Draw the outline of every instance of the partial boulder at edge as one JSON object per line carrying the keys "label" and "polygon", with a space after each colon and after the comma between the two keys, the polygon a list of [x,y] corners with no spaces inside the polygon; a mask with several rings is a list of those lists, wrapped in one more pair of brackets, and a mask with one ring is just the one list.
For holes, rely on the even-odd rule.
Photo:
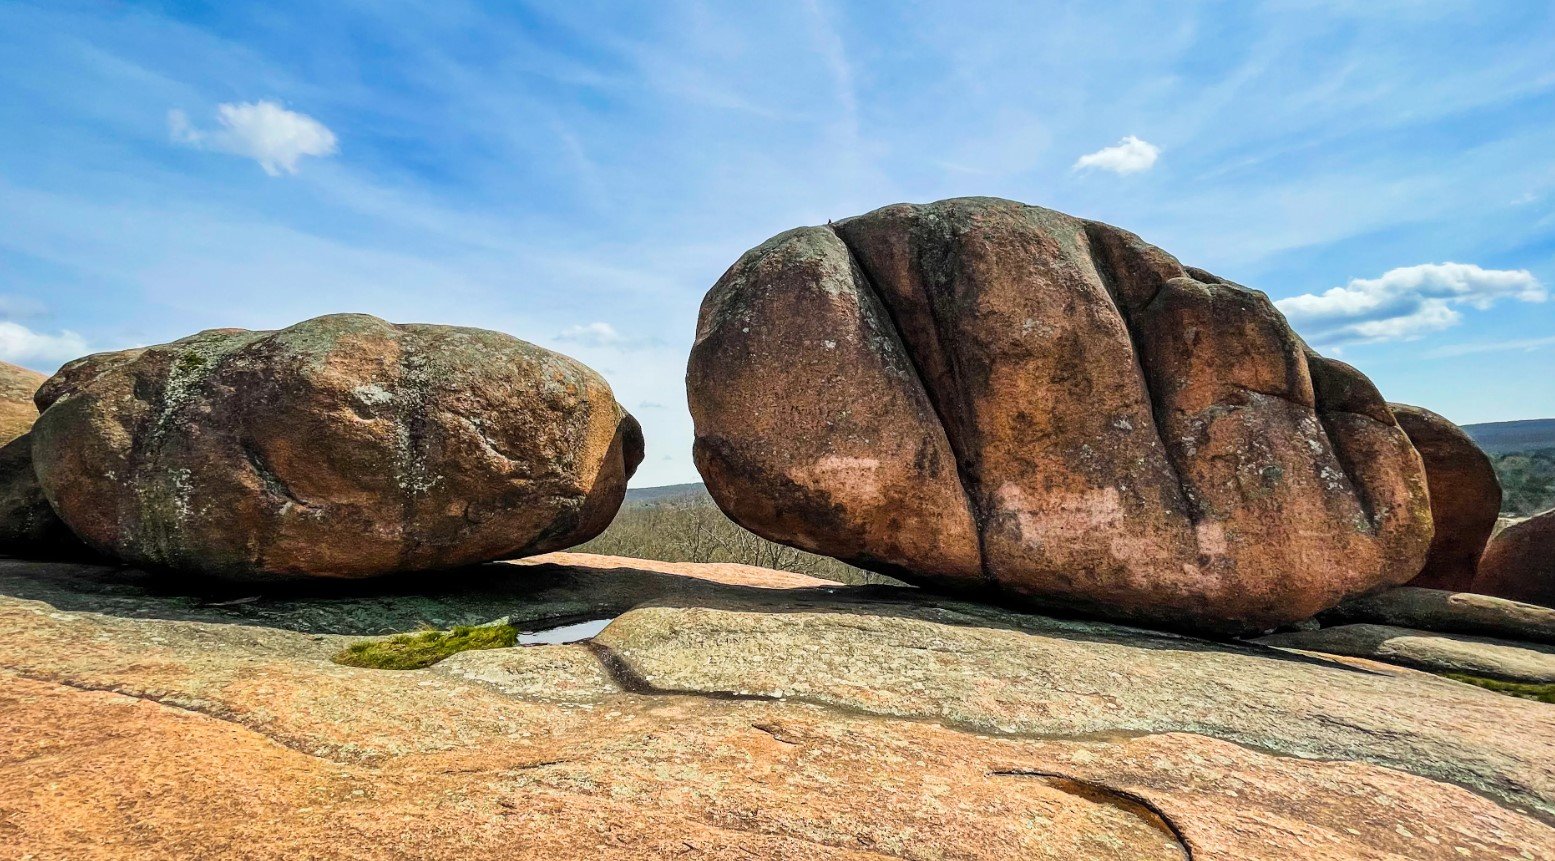
{"label": "partial boulder at edge", "polygon": [[57,516],[45,498],[33,468],[30,434],[24,434],[0,447],[0,555],[31,559],[45,559],[87,557],[92,554]]}
{"label": "partial boulder at edge", "polygon": [[35,393],[46,378],[44,374],[5,362],[0,361],[0,445],[10,442],[28,432],[39,414],[33,400]]}
{"label": "partial boulder at edge", "polygon": [[91,547],[132,564],[238,579],[313,577],[348,578],[443,568],[562,549],[587,540],[608,526],[644,449],[640,429],[597,373],[567,357],[493,331],[445,326],[389,323],[364,314],[318,317],[278,331],[211,330],[162,346],[95,355],[68,364],[40,389],[32,457],[43,492],[62,520]]}
{"label": "partial boulder at edge", "polygon": [[1548,607],[1555,607],[1555,509],[1509,525],[1496,534],[1487,547],[1481,560],[1473,591]]}
{"label": "partial boulder at edge", "polygon": [[764,537],[911,581],[1154,624],[1219,632],[1258,630],[1304,619],[1351,596],[1402,583],[1421,571],[1432,536],[1430,503],[1421,459],[1376,388],[1355,369],[1307,350],[1266,296],[1193,268],[1119,228],[1001,199],[965,198],[924,205],[895,205],[826,226],[790,230],[747,252],[711,289],[703,304],[686,383],[696,429],[695,460],[717,504],[736,521]]}
{"label": "partial boulder at edge", "polygon": [[1461,591],[1472,589],[1479,561],[1493,531],[1502,503],[1501,486],[1489,456],[1456,424],[1425,408],[1395,403],[1388,406],[1422,458],[1426,473],[1435,532],[1423,570],[1407,584],[1416,587]]}
{"label": "partial boulder at edge", "polygon": [[1454,592],[1406,586],[1347,601],[1320,615],[1318,619],[1325,626],[1355,623],[1369,623],[1447,633],[1475,635],[1500,639],[1555,644],[1555,609],[1493,596],[1466,592]]}
{"label": "partial boulder at edge", "polygon": [[1438,673],[1459,673],[1525,683],[1555,683],[1555,647],[1521,642],[1364,623],[1357,623],[1306,631],[1285,632],[1259,638],[1257,642],[1278,647],[1371,659]]}

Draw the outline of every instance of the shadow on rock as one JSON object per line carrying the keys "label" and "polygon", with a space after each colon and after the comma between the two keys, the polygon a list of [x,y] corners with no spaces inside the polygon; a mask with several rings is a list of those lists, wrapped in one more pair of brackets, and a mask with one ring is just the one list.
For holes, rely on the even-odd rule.
{"label": "shadow on rock", "polygon": [[45,602],[58,609],[131,618],[263,626],[308,633],[366,636],[404,632],[418,628],[481,624],[505,616],[515,625],[592,615],[616,615],[650,600],[732,600],[768,589],[625,566],[589,566],[528,561],[490,563],[461,569],[356,580],[238,584],[116,566],[0,559],[0,595]]}
{"label": "shadow on rock", "polygon": [[1236,652],[1360,673],[1373,672],[1352,665],[1240,641],[1219,641],[1074,617],[1057,611],[1051,616],[1032,615],[916,589],[887,586],[847,586],[749,566],[658,562],[577,554],[556,554],[529,560],[493,563],[448,571],[354,580],[240,584],[106,565],[0,560],[0,595],[44,602],[60,610],[98,613],[127,618],[261,626],[306,633],[373,636],[460,625],[478,625],[502,618],[521,628],[583,618],[614,617],[638,607],[698,608],[767,614],[816,613],[905,618],[961,627],[993,628],[1160,650]]}

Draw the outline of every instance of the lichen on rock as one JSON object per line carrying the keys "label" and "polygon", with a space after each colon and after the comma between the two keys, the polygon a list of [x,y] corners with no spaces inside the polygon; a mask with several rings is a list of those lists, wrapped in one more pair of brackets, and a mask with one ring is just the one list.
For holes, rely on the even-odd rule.
{"label": "lichen on rock", "polygon": [[466,651],[513,647],[519,634],[514,626],[505,622],[478,626],[459,626],[445,631],[435,629],[352,643],[333,657],[335,663],[356,667],[393,670],[419,669],[431,666],[455,654]]}

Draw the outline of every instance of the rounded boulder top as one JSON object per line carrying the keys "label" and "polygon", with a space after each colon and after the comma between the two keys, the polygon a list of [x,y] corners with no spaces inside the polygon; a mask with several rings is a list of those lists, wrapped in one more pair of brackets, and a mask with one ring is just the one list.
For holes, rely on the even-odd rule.
{"label": "rounded boulder top", "polygon": [[1546,607],[1555,607],[1555,508],[1510,524],[1495,535],[1489,543],[1481,560],[1472,591]]}
{"label": "rounded boulder top", "polygon": [[1458,426],[1434,412],[1416,406],[1394,403],[1388,405],[1421,457],[1426,471],[1435,533],[1423,570],[1409,582],[1410,586],[1457,591],[1472,591],[1478,564],[1496,524],[1502,501],[1502,489],[1490,457]]}
{"label": "rounded boulder top", "polygon": [[434,325],[392,324],[368,315],[344,314],[315,318],[277,331],[209,330],[166,345],[86,357],[68,364],[39,389],[32,456],[42,490],[63,521],[89,546],[133,564],[238,579],[350,577],[446,568],[567,548],[599,534],[614,516],[644,449],[640,429],[598,374],[575,360],[494,331]]}
{"label": "rounded boulder top", "polygon": [[1355,369],[1309,351],[1265,295],[1188,266],[1122,229],[1007,200],[965,197],[926,205],[896,205],[827,225],[784,232],[742,256],[706,295],[688,371],[688,396],[696,427],[695,460],[715,500],[735,521],[768,538],[912,581],[1170,627],[1219,632],[1258,630],[1309,617],[1345,598],[1408,580],[1420,570],[1433,534],[1422,461],[1375,387]]}

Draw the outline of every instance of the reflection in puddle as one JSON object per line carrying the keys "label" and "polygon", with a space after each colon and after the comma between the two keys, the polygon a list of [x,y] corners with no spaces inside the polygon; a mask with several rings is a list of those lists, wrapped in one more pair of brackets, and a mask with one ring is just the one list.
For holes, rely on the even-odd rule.
{"label": "reflection in puddle", "polygon": [[517,645],[561,644],[577,642],[591,638],[604,629],[613,619],[613,617],[573,623],[533,632],[521,632],[517,639]]}

